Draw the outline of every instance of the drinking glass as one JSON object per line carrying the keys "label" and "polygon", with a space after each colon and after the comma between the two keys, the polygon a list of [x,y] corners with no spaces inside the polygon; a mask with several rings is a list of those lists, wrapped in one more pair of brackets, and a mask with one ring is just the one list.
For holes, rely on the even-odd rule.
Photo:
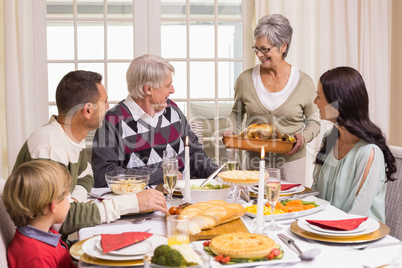
{"label": "drinking glass", "polygon": [[179,220],[179,215],[173,215],[168,217],[167,222],[167,231],[168,245],[174,245],[189,244],[190,241],[189,236],[189,221],[187,217],[180,217],[180,219]]}
{"label": "drinking glass", "polygon": [[176,159],[169,159],[163,161],[163,170],[164,186],[167,190],[168,191],[167,200],[170,204],[170,208],[172,206],[172,202],[173,200],[172,195],[177,183],[178,171],[178,160]]}
{"label": "drinking glass", "polygon": [[271,214],[272,218],[270,223],[269,224],[266,228],[266,230],[274,231],[283,229],[282,228],[282,227],[275,222],[274,216],[275,206],[280,194],[281,185],[280,170],[281,169],[275,168],[268,168],[264,171],[266,172],[265,180],[264,185],[265,183],[265,191],[267,198],[268,202],[270,203],[271,209]]}
{"label": "drinking glass", "polygon": [[176,151],[175,151],[172,149],[168,149],[163,151],[163,158],[164,162],[166,160],[172,160],[177,159],[177,155]]}
{"label": "drinking glass", "polygon": [[[226,155],[227,159],[226,166],[227,170],[238,170],[239,168],[239,150],[234,148],[227,148],[226,151]],[[243,187],[234,185],[232,185],[231,188],[230,192],[228,195],[228,199],[233,199],[234,201],[239,200],[241,194],[243,190]],[[247,188],[247,192],[248,194],[248,190]]]}
{"label": "drinking glass", "polygon": [[[177,154],[172,148],[163,151],[163,162],[162,167],[164,171],[165,167],[166,163],[172,161],[177,160]],[[169,186],[169,185],[165,179],[165,173],[163,173],[164,175],[164,188],[167,190],[168,194],[166,198],[167,201],[171,203],[170,204],[172,203],[172,196],[173,195],[169,194],[169,187],[172,187],[172,185]],[[176,183],[175,181],[172,190],[173,193]],[[177,179],[176,180],[177,182]]]}
{"label": "drinking glass", "polygon": [[227,148],[226,151],[227,160],[226,167],[227,165],[227,170],[238,170],[239,168],[239,150],[234,148]]}

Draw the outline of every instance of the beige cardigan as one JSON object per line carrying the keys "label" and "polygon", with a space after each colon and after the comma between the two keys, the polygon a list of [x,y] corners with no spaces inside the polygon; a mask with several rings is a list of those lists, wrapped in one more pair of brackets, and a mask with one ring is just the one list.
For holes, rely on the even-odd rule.
{"label": "beige cardigan", "polygon": [[[265,123],[272,122],[277,126],[279,133],[288,134],[292,136],[297,133],[304,136],[306,143],[311,141],[320,132],[320,125],[318,118],[317,107],[313,102],[316,95],[316,90],[312,79],[307,75],[300,71],[300,78],[296,87],[291,94],[283,104],[273,111],[267,110],[259,99],[252,80],[253,67],[241,73],[236,81],[235,86],[235,90],[234,105],[227,121],[226,127],[233,130],[236,135],[242,131],[241,123],[245,117],[247,121],[244,125],[248,126],[254,123]],[[306,152],[304,148],[292,156],[279,155],[285,158],[286,162],[292,161],[304,157]]]}

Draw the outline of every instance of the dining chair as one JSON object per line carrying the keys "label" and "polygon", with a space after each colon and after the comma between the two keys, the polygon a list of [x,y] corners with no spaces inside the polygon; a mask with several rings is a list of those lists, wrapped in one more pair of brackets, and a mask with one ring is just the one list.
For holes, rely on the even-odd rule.
{"label": "dining chair", "polygon": [[392,146],[388,146],[396,159],[396,163],[397,171],[394,176],[395,176],[396,180],[391,182],[386,183],[387,186],[385,210],[386,218],[386,223],[391,229],[390,235],[402,240],[402,178],[402,147]]}
{"label": "dining chair", "polygon": [[15,226],[9,215],[6,210],[2,202],[1,197],[0,200],[0,267],[7,267],[7,248],[9,244],[12,240],[14,236],[15,232]]}

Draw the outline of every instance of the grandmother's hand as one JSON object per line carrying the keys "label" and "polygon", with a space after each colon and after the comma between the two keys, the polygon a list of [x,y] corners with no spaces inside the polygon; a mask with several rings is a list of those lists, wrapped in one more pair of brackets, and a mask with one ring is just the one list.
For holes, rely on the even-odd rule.
{"label": "grandmother's hand", "polygon": [[222,136],[234,135],[233,131],[229,129],[225,130],[222,134]]}
{"label": "grandmother's hand", "polygon": [[305,143],[305,141],[304,137],[300,134],[295,134],[294,136],[296,140],[296,143],[291,150],[291,151],[284,155],[286,155],[291,156],[300,151],[303,147]]}
{"label": "grandmother's hand", "polygon": [[136,194],[138,199],[139,211],[141,212],[154,209],[160,211],[164,213],[168,212],[166,204],[165,198],[162,192],[153,189],[149,189]]}

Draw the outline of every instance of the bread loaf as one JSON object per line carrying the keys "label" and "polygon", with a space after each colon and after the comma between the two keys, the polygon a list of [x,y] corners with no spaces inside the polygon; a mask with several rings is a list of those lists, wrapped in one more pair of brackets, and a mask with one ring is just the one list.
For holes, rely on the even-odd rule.
{"label": "bread loaf", "polygon": [[210,229],[218,225],[228,222],[232,221],[241,217],[246,213],[245,209],[242,205],[238,204],[229,204],[224,201],[220,200],[212,200],[207,202],[201,202],[188,206],[181,211],[179,218],[187,217],[189,220],[189,230],[191,235],[198,233],[202,230]]}

